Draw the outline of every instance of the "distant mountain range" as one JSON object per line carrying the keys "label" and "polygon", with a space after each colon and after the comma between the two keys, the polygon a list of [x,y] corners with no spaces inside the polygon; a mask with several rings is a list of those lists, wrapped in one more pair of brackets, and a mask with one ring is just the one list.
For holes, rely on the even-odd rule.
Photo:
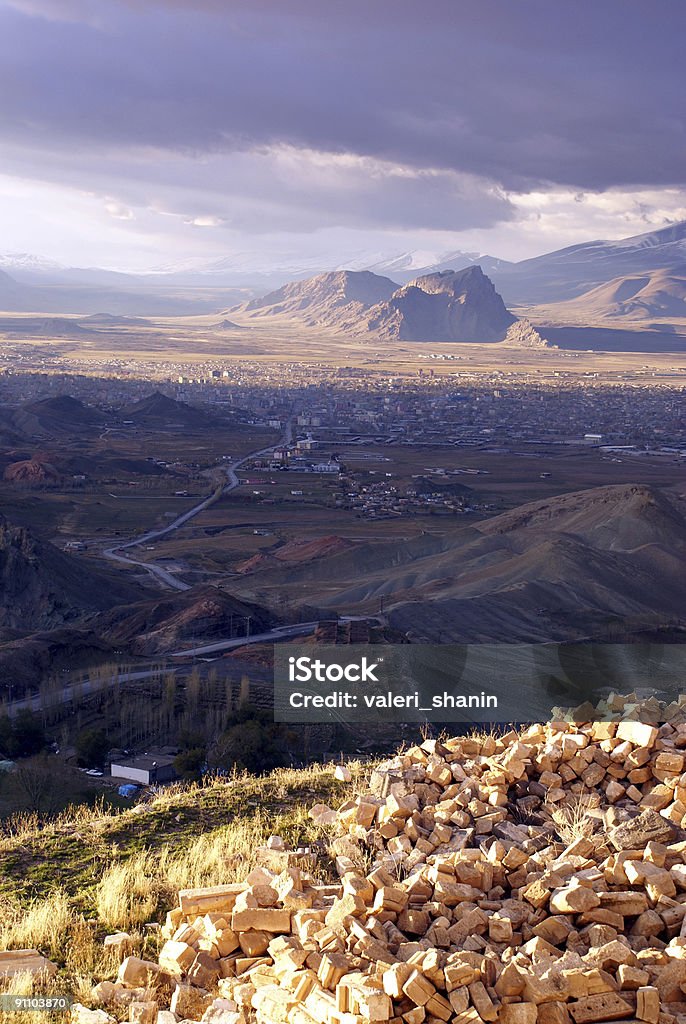
{"label": "distant mountain range", "polygon": [[574,298],[555,303],[543,304],[539,307],[539,315],[547,315],[562,323],[577,323],[625,321],[643,322],[659,320],[686,319],[686,264],[670,269],[666,268],[638,273],[631,273],[601,284]]}
{"label": "distant mountain range", "polygon": [[492,275],[494,282],[508,304],[523,305],[557,302],[577,297],[602,284],[631,275],[643,275],[665,270],[683,271],[686,264],[686,220],[662,229],[616,241],[590,241],[494,270]]}
{"label": "distant mountain range", "polygon": [[[211,260],[190,259],[180,264],[162,266],[145,273],[123,273],[95,268],[73,268],[27,253],[0,254],[0,309],[10,312],[101,313],[132,315],[180,315],[213,311],[279,289],[290,282],[339,271],[367,272],[390,279],[395,286],[445,271],[458,272],[477,265],[493,282],[507,306],[526,306],[569,301],[610,282],[662,272],[683,280],[686,263],[686,221],[622,240],[592,240],[514,264],[487,254],[457,251],[437,252],[418,250],[400,253],[360,252],[304,258],[293,252],[266,255],[255,250]],[[597,309],[606,301],[603,295],[592,297]],[[618,300],[610,294],[607,299],[611,306]],[[621,310],[610,315],[625,315]]]}
{"label": "distant mountain range", "polygon": [[0,269],[0,311],[9,312],[121,316],[148,316],[195,315],[215,312],[220,306],[241,300],[245,294],[245,289],[230,287],[195,288],[144,275],[126,274],[95,268],[87,269],[51,267],[48,260],[0,256],[0,266],[10,269]]}
{"label": "distant mountain range", "polygon": [[374,335],[381,338],[415,341],[480,342],[501,341],[516,318],[508,312],[490,280],[477,265],[458,271],[446,271],[422,276],[399,288],[388,278],[366,271],[340,271],[315,276],[305,281],[293,282],[259,299],[253,300],[232,311],[252,319],[265,318],[292,319],[302,324],[337,330],[352,336]]}
{"label": "distant mountain range", "polygon": [[274,289],[289,281],[301,280],[327,272],[350,271],[367,271],[392,278],[398,284],[406,283],[421,275],[443,270],[461,270],[478,263],[487,274],[513,265],[507,261],[475,252],[415,250],[399,253],[387,253],[363,251],[345,255],[335,253],[304,259],[294,252],[266,256],[262,251],[237,252],[233,255],[212,260],[192,259],[179,264],[162,266],[151,272],[148,278],[196,285],[222,281],[259,290],[266,288]]}

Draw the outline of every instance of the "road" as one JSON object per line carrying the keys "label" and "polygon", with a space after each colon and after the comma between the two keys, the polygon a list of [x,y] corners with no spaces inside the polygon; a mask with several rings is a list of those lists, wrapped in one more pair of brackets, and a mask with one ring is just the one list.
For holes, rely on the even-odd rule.
{"label": "road", "polygon": [[[300,635],[307,635],[313,633],[317,626],[318,622],[309,622],[276,627],[270,631],[250,636],[218,641],[213,643],[190,649],[170,653],[168,657],[176,658],[202,656],[261,642],[276,642]],[[98,680],[94,687],[94,682],[87,677],[76,682],[67,684],[58,694],[55,703],[63,704],[69,702],[75,694],[84,696],[103,685],[102,680]],[[159,675],[161,670],[165,673],[178,671],[181,666],[161,669],[157,665],[155,669],[119,673],[110,680],[110,684],[142,680]],[[25,709],[41,711],[41,694],[35,693],[9,702],[5,706],[10,717]]]}
{"label": "road", "polygon": [[[249,636],[221,640],[193,648],[172,652],[166,656],[173,658],[201,657],[261,642],[277,642],[298,636],[311,635],[318,625],[317,620],[276,627],[269,631]],[[158,664],[155,669],[146,669],[120,673],[109,681],[111,683],[143,680],[158,675],[161,671],[165,673],[178,671],[181,666],[175,667],[165,666],[162,670]],[[23,709],[41,711],[41,698],[39,692],[11,701],[4,706],[11,717]],[[58,703],[67,703],[77,691],[79,696],[89,694],[94,687],[92,680],[87,677],[73,683],[69,683],[60,691]],[[379,617],[372,617],[347,615],[338,617],[341,623],[356,621],[380,621]],[[102,680],[98,680],[95,688],[103,686]]]}
{"label": "road", "polygon": [[282,439],[275,444],[247,454],[240,459],[226,465],[220,464],[219,468],[227,474],[227,483],[208,497],[163,528],[151,530],[128,541],[118,543],[103,550],[104,557],[121,564],[137,566],[144,569],[161,583],[177,591],[188,591],[192,586],[175,577],[170,571],[156,564],[121,554],[121,552],[162,538],[179,529],[213,504],[221,497],[238,487],[240,483],[236,471],[249,460],[269,453],[281,445],[291,443],[293,430],[292,420],[288,419]]}
{"label": "road", "polygon": [[242,637],[222,640],[198,647],[172,653],[171,657],[175,658],[193,656],[202,656],[236,648],[255,643],[264,642],[275,642],[279,640],[302,635],[308,635],[314,632],[319,622],[307,622],[277,627],[269,631],[247,637]]}
{"label": "road", "polygon": [[[63,704],[71,700],[74,694],[84,695],[90,693],[94,688],[94,682],[88,678],[67,684],[56,696],[60,699],[53,702],[51,706],[55,703]],[[26,697],[20,698],[8,702],[3,706],[11,717],[24,709],[35,711],[41,711],[41,693],[33,693]],[[152,670],[141,670],[122,673],[108,682],[125,682],[145,679],[159,674],[159,668]],[[101,679],[95,684],[95,688],[103,685]]]}
{"label": "road", "polygon": [[[288,625],[278,626],[269,631],[247,637],[232,638],[214,642],[194,648],[173,652],[170,656],[176,658],[191,656],[201,656],[244,646],[248,644],[263,642],[273,642],[301,635],[309,635],[314,633],[320,621],[316,621],[305,622]],[[344,615],[337,618],[341,624],[358,621],[373,621],[378,622],[382,620],[377,616]]]}

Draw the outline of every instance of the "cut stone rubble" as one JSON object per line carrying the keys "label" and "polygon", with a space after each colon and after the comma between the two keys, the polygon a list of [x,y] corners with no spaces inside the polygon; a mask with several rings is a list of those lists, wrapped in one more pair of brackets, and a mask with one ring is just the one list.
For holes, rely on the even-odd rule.
{"label": "cut stone rubble", "polygon": [[57,966],[34,949],[22,949],[18,950],[0,951],[0,979],[7,978],[23,974],[36,976],[52,977],[57,971]]}
{"label": "cut stone rubble", "polygon": [[[180,892],[178,907],[167,915],[159,964],[125,958],[114,991],[136,993],[130,1004],[131,1021],[154,1024],[152,1001],[160,1005],[159,1024],[185,1019],[217,1024],[359,1024],[370,1021],[400,1024],[590,1024],[605,1021],[686,1024],[686,725],[599,722],[580,726],[560,721],[502,735],[429,740],[375,768],[366,795],[350,797],[336,812],[332,847],[339,883],[325,886],[313,881],[311,855],[287,849],[277,836],[257,852],[257,866],[242,883]],[[329,818],[320,806],[317,819]]]}

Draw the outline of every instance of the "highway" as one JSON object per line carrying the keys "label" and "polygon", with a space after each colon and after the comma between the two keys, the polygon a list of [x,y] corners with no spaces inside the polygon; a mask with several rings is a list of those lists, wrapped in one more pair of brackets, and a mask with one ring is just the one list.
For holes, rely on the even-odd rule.
{"label": "highway", "polygon": [[[317,627],[318,621],[311,621],[288,625],[278,626],[269,631],[246,636],[220,640],[200,646],[168,653],[167,658],[205,657],[225,651],[263,642],[273,643],[299,636],[311,635]],[[179,671],[180,666],[171,667],[166,665],[161,669],[158,663],[155,669],[144,669],[119,673],[110,680],[108,684],[143,680],[164,673]],[[59,693],[59,703],[67,703],[75,693],[86,696],[93,688],[93,682],[87,677],[68,684]],[[39,692],[11,701],[5,705],[10,716],[26,708],[37,711],[41,709]],[[339,617],[339,622],[368,621],[370,617],[348,615]],[[101,678],[96,684],[96,688],[103,685]],[[371,617],[371,621],[380,621],[379,617]]]}
{"label": "highway", "polygon": [[[317,626],[318,622],[308,622],[284,626],[280,626],[266,632],[235,638],[222,640],[194,648],[172,652],[166,656],[172,658],[201,657],[261,642],[276,642],[293,637],[312,634]],[[74,695],[85,696],[93,690],[104,686],[101,678],[94,686],[93,681],[87,677],[68,684],[59,692],[54,703],[67,704]],[[176,672],[181,666],[160,668],[159,664],[155,669],[140,670],[118,673],[109,680],[108,684],[138,681],[156,676],[162,673]],[[34,711],[41,711],[41,694],[36,693],[9,702],[4,706],[11,717],[25,708]]]}
{"label": "highway", "polygon": [[269,631],[258,634],[223,640],[181,651],[173,652],[170,656],[176,658],[194,656],[203,656],[244,646],[248,644],[263,642],[273,642],[301,635],[308,635],[314,633],[318,622],[307,622],[292,625],[276,627]]}
{"label": "highway", "polygon": [[180,580],[169,571],[161,566],[125,555],[120,553],[143,544],[158,540],[179,529],[222,497],[239,486],[240,482],[235,471],[251,459],[267,454],[283,444],[291,444],[293,428],[292,420],[288,420],[282,440],[275,444],[247,454],[240,459],[226,465],[222,464],[217,467],[227,474],[227,483],[205,499],[163,528],[151,530],[128,541],[120,542],[103,550],[103,557],[118,563],[137,566],[146,570],[160,583],[177,591],[188,591],[192,586]]}
{"label": "highway", "polygon": [[[244,646],[248,644],[263,642],[275,642],[297,636],[313,634],[319,624],[318,620],[274,627],[272,630],[263,633],[217,641],[197,647],[171,653],[171,657],[177,658],[192,656],[202,656]],[[377,616],[346,615],[337,617],[340,623],[345,623],[359,621],[373,621],[378,622],[382,620]]]}
{"label": "highway", "polygon": [[[62,704],[70,701],[75,694],[82,695],[88,694],[93,690],[103,686],[102,680],[98,680],[94,687],[93,681],[87,677],[68,684],[56,695],[58,699],[51,702],[51,707],[56,703]],[[8,702],[3,707],[11,717],[24,709],[35,711],[41,711],[41,694],[37,692]],[[145,679],[160,674],[159,667],[153,670],[140,670],[122,673],[108,681],[108,686],[115,682],[127,682]],[[169,671],[176,671],[174,668]]]}

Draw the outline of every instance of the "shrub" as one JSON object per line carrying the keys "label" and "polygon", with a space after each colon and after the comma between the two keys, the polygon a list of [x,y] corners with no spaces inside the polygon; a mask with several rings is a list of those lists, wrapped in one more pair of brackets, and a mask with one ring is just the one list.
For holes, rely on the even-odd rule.
{"label": "shrub", "polygon": [[103,769],[108,748],[108,740],[105,732],[101,729],[89,728],[81,731],[76,738],[75,744],[78,762],[81,767]]}
{"label": "shrub", "polygon": [[194,747],[194,748],[183,751],[177,755],[174,761],[174,768],[179,778],[190,781],[196,780],[200,779],[202,766],[205,762],[206,754],[204,747]]}
{"label": "shrub", "polygon": [[46,745],[45,733],[38,717],[28,709],[22,709],[15,718],[11,719],[5,716],[0,720],[0,752],[11,758],[28,757],[38,754]]}
{"label": "shrub", "polygon": [[267,712],[249,705],[241,705],[238,711],[230,717],[225,730],[213,747],[208,758],[211,767],[226,770],[234,768],[242,769],[258,774],[287,763],[287,734],[284,726],[274,723]]}

